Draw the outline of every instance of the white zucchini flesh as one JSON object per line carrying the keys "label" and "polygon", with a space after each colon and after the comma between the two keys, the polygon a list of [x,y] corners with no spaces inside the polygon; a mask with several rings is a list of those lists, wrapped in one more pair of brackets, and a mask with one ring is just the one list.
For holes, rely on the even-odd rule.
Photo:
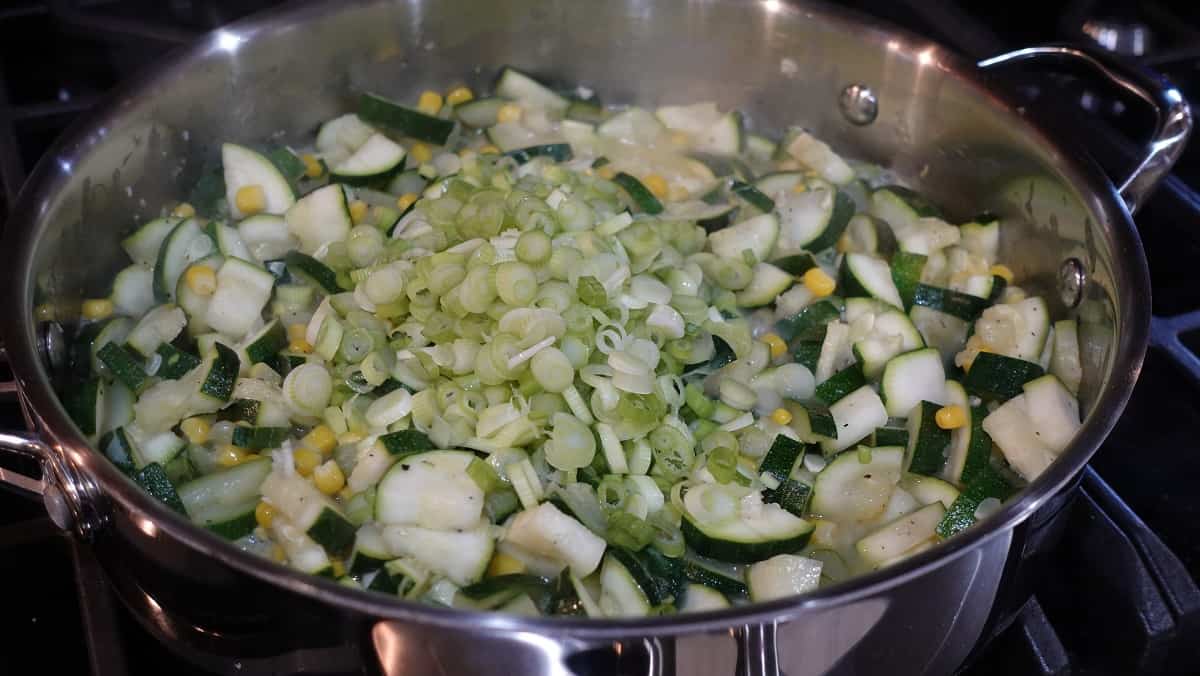
{"label": "white zucchini flesh", "polygon": [[332,565],[324,548],[319,545],[305,534],[304,530],[291,523],[285,518],[277,517],[273,520],[270,530],[273,540],[281,545],[287,558],[289,565],[302,571],[313,574],[319,573],[327,569]]}
{"label": "white zucchini flesh", "polygon": [[584,577],[590,574],[599,566],[607,544],[575,519],[563,513],[551,503],[543,503],[535,508],[521,511],[510,525],[504,539],[529,552],[565,563],[577,577]]}
{"label": "white zucchini flesh", "polygon": [[850,337],[850,326],[840,321],[827,323],[826,330],[814,375],[817,384],[822,383],[836,373],[852,363],[854,359]]}
{"label": "white zucchini flesh", "polygon": [[877,519],[878,522],[887,523],[895,519],[912,512],[921,507],[922,503],[911,493],[903,487],[898,485],[893,491],[889,499],[886,507],[883,513]]}
{"label": "white zucchini flesh", "polygon": [[318,151],[324,155],[329,162],[334,164],[351,155],[375,133],[375,129],[353,113],[349,113],[330,120],[322,124],[318,132],[315,144]]}
{"label": "white zucchini flesh", "polygon": [[948,314],[922,306],[913,305],[908,315],[920,333],[926,345],[937,349],[944,363],[951,363],[966,341],[970,326],[968,322]]}
{"label": "white zucchini flesh", "polygon": [[1055,454],[1061,453],[1071,441],[1081,426],[1078,402],[1070,391],[1053,375],[1046,375],[1023,384],[1027,410],[1035,435]]}
{"label": "white zucchini flesh", "polygon": [[171,300],[177,284],[185,269],[192,264],[213,254],[216,249],[215,242],[202,230],[199,220],[192,218],[179,223],[167,236],[163,241],[154,268],[156,297],[163,301]]}
{"label": "white zucchini flesh", "polygon": [[466,471],[474,457],[473,453],[460,451],[431,451],[404,458],[391,466],[378,484],[376,502],[376,521],[387,524],[413,524],[432,529],[458,529],[471,527],[480,520],[484,503],[484,493]]}
{"label": "white zucchini flesh", "polygon": [[779,220],[774,214],[763,214],[740,222],[712,233],[708,239],[709,246],[713,253],[722,257],[742,260],[744,251],[749,250],[758,261],[767,259],[778,238],[780,229]]}
{"label": "white zucchini flesh", "polygon": [[277,214],[285,213],[296,201],[292,188],[286,179],[268,159],[259,153],[239,145],[226,143],[222,147],[222,159],[226,189],[226,195],[231,215],[238,220],[246,215],[237,207],[236,196],[240,188],[257,185],[262,189],[265,199],[263,212]]}
{"label": "white zucchini flesh", "polygon": [[523,104],[559,113],[564,112],[569,105],[569,101],[528,75],[511,67],[506,67],[498,78],[495,90],[496,95],[521,102]]}
{"label": "white zucchini flesh", "polygon": [[121,241],[121,245],[134,263],[149,267],[154,266],[161,246],[167,236],[182,219],[171,217],[165,217],[152,220],[142,225],[134,232]]}
{"label": "white zucchini flesh", "polygon": [[867,522],[877,518],[884,513],[892,493],[901,477],[905,451],[900,447],[877,447],[870,450],[869,457],[856,451],[842,453],[829,462],[815,477],[811,508],[812,512],[838,522]]}
{"label": "white zucchini flesh", "polygon": [[602,136],[620,141],[638,147],[654,146],[666,130],[665,126],[652,114],[640,108],[633,107],[618,113],[602,123],[597,128],[597,133]]}
{"label": "white zucchini flesh", "polygon": [[285,516],[289,522],[307,532],[320,516],[322,511],[328,508],[339,512],[335,503],[317,489],[315,485],[299,475],[289,475],[278,472],[271,472],[261,484],[263,498]]}
{"label": "white zucchini flesh", "polygon": [[285,219],[290,231],[300,242],[300,250],[311,255],[326,245],[346,238],[352,226],[344,191],[339,184],[330,184],[309,193],[296,202],[285,214]]}
{"label": "white zucchini flesh", "polygon": [[1037,362],[1043,351],[1050,330],[1049,311],[1044,300],[1039,297],[1032,297],[1023,300],[1014,305],[1023,320],[1023,330],[1018,332],[1015,345],[1016,353],[1011,355],[1029,361]]}
{"label": "white zucchini flesh", "polygon": [[144,357],[151,357],[161,344],[173,341],[180,333],[187,324],[187,318],[182,309],[172,304],[165,304],[157,307],[144,315],[133,328],[126,338],[126,343]]}
{"label": "white zucchini flesh", "polygon": [[388,525],[383,528],[383,537],[392,555],[411,557],[432,571],[444,576],[457,585],[464,586],[478,580],[487,568],[493,554],[494,546],[491,526],[485,523],[466,530],[434,530],[411,525]]}
{"label": "white zucchini flesh", "polygon": [[820,560],[789,554],[780,554],[764,561],[757,562],[749,567],[746,574],[748,590],[752,601],[763,601],[793,596],[816,589],[819,585],[823,564]]}
{"label": "white zucchini flesh", "polygon": [[983,428],[1003,454],[1011,467],[1025,479],[1031,481],[1037,477],[1056,457],[1052,450],[1035,434],[1033,424],[1027,406],[1026,394],[1021,394],[1009,400],[986,417],[982,424]]}
{"label": "white zucchini flesh", "polygon": [[396,168],[405,160],[406,150],[401,146],[382,134],[377,133],[372,135],[348,157],[331,168],[332,173],[339,176],[370,176],[384,173]]}
{"label": "white zucchini flesh", "polygon": [[701,612],[709,610],[716,610],[731,607],[728,599],[718,591],[701,584],[692,583],[687,585],[684,592],[683,604],[680,609],[684,612]]}
{"label": "white zucchini flesh", "polygon": [[258,259],[253,256],[241,236],[238,230],[222,223],[213,224],[213,233],[216,240],[218,251],[225,257],[235,257],[247,262],[256,263]]}
{"label": "white zucchini flesh", "polygon": [[775,196],[776,208],[780,222],[780,236],[776,244],[774,256],[779,257],[799,253],[805,246],[823,234],[828,225],[833,213],[835,191],[828,185],[819,185],[799,193],[792,191],[785,192]]}
{"label": "white zucchini flesh", "polygon": [[139,317],[146,313],[155,303],[153,284],[154,275],[151,267],[137,263],[134,263],[121,271],[114,279],[112,290],[111,299],[117,312],[129,316]]}
{"label": "white zucchini flesh", "polygon": [[826,453],[843,451],[862,440],[877,428],[887,425],[888,413],[881,399],[869,385],[864,386],[848,394],[830,406],[829,411],[836,425],[837,439],[822,442],[822,448]]}
{"label": "white zucchini flesh", "polygon": [[298,248],[299,243],[289,230],[285,218],[271,214],[258,214],[242,221],[237,226],[238,232],[253,258],[258,261],[265,261],[283,258],[288,251]]}
{"label": "white zucchini flesh", "polygon": [[770,264],[760,262],[755,265],[751,282],[746,288],[737,293],[736,300],[739,305],[745,307],[757,307],[769,304],[775,301],[778,296],[789,288],[795,280],[793,276]]}
{"label": "white zucchini flesh", "polygon": [[853,180],[855,173],[853,169],[825,143],[817,139],[810,134],[802,131],[794,136],[787,147],[787,153],[803,164],[820,174],[824,179],[836,185],[842,185]]}
{"label": "white zucchini flesh", "polygon": [[900,479],[899,486],[915,498],[922,505],[928,505],[938,502],[948,509],[957,498],[961,492],[948,482],[934,477],[910,473],[905,475]]}
{"label": "white zucchini flesh", "polygon": [[893,358],[884,368],[881,385],[888,415],[892,417],[907,417],[914,407],[922,401],[942,403],[946,392],[946,380],[944,366],[939,352],[932,348],[924,348]]}
{"label": "white zucchini flesh", "polygon": [[891,560],[936,537],[936,528],[947,510],[940,500],[897,518],[861,539],[855,545],[856,550],[863,559],[877,566]]}
{"label": "white zucchini flesh", "polygon": [[611,555],[604,558],[604,563],[601,573],[601,595],[598,603],[606,616],[622,617],[644,616],[650,612],[650,603],[644,592],[627,569]]}
{"label": "white zucchini flesh", "polygon": [[873,297],[883,301],[896,308],[902,308],[903,304],[891,275],[891,268],[885,260],[867,254],[849,253],[846,257],[845,262],[846,268],[858,283]]}
{"label": "white zucchini flesh", "polygon": [[236,339],[244,337],[261,317],[262,309],[270,298],[275,280],[274,276],[258,266],[238,258],[228,258],[217,273],[217,287],[210,300],[205,319],[208,325],[217,331]]}

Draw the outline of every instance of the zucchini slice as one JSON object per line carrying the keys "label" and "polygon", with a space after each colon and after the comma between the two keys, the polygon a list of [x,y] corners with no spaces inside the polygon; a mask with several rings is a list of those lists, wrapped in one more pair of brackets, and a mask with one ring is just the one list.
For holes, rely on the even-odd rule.
{"label": "zucchini slice", "polygon": [[747,572],[747,584],[751,600],[756,602],[788,597],[816,589],[819,585],[823,563],[819,560],[788,554],[780,554],[766,560],[757,562],[750,566]]}
{"label": "zucchini slice", "polygon": [[386,180],[387,176],[403,168],[406,157],[406,150],[401,146],[382,134],[377,133],[372,135],[348,157],[330,168],[330,173],[334,180],[353,185],[361,185],[381,179]]}
{"label": "zucchini slice", "polygon": [[192,521],[228,539],[236,539],[250,533],[256,526],[254,512],[260,497],[260,487],[270,472],[272,464],[270,458],[259,458],[217,471],[193,480],[179,487],[179,497]]}
{"label": "zucchini slice", "polygon": [[499,97],[486,97],[464,102],[454,107],[454,116],[465,125],[477,129],[485,129],[497,124],[499,109],[510,101]]}
{"label": "zucchini slice", "polygon": [[135,264],[151,268],[156,262],[162,243],[171,232],[183,219],[172,217],[164,217],[149,221],[122,240],[121,246]]}
{"label": "zucchini slice", "polygon": [[710,250],[718,256],[742,260],[744,251],[749,250],[758,261],[766,260],[774,247],[779,234],[779,219],[773,214],[762,214],[734,224],[710,234],[708,240]]}
{"label": "zucchini slice", "polygon": [[206,234],[197,219],[189,218],[178,223],[175,227],[162,241],[154,267],[154,297],[160,302],[166,302],[174,299],[177,284],[185,269],[192,264],[216,252],[216,246],[212,239]]}
{"label": "zucchini slice", "polygon": [[745,307],[760,307],[774,302],[778,296],[789,288],[795,280],[793,276],[769,263],[758,262],[753,269],[753,274],[750,284],[736,294],[736,300],[739,305]]}
{"label": "zucchini slice", "polygon": [[727,485],[702,484],[691,488],[685,496],[685,508],[681,524],[684,537],[689,546],[698,554],[722,561],[738,563],[747,563],[761,560],[777,554],[799,550],[806,544],[814,527],[809,521],[791,514],[776,504],[764,504],[762,509],[749,514],[735,514],[730,518],[715,522],[707,520],[698,515],[696,505],[711,500],[741,500]]}
{"label": "zucchini slice", "polygon": [[902,447],[877,447],[865,451],[851,451],[842,453],[833,458],[815,477],[811,509],[813,513],[842,522],[867,522],[877,518],[883,513],[890,497],[902,474],[905,451]]}
{"label": "zucchini slice", "polygon": [[455,127],[455,121],[427,115],[414,109],[403,106],[377,94],[367,92],[360,95],[357,112],[359,117],[366,121],[394,129],[402,135],[439,146],[445,145]]}
{"label": "zucchini slice", "polygon": [[613,177],[612,181],[622,188],[636,207],[647,214],[655,215],[661,213],[664,207],[659,199],[644,185],[636,177],[624,172],[619,172]]}
{"label": "zucchini slice", "polygon": [[515,100],[527,105],[557,113],[564,113],[570,105],[569,101],[531,76],[510,66],[505,66],[499,74],[494,89],[497,95],[509,99]]}
{"label": "zucchini slice", "polygon": [[352,223],[343,188],[337,184],[330,184],[310,192],[295,203],[284,215],[289,230],[300,242],[302,252],[310,255],[328,244],[345,239],[352,227]]}
{"label": "zucchini slice", "polygon": [[1022,393],[1024,384],[1042,376],[1044,372],[1041,366],[1033,362],[990,352],[980,352],[973,361],[962,382],[967,391],[987,399],[998,401],[1005,401]]}
{"label": "zucchini slice", "polygon": [[404,457],[389,469],[378,484],[375,505],[375,519],[382,524],[413,524],[436,529],[462,529],[471,527],[480,521],[484,504],[484,494],[478,485],[465,471],[475,456],[470,452],[437,450]]}
{"label": "zucchini slice", "polygon": [[244,187],[257,186],[262,189],[265,198],[264,213],[281,214],[287,211],[295,202],[295,195],[289,182],[272,162],[261,154],[242,146],[226,142],[222,147],[222,160],[228,205],[231,214],[236,220],[247,216],[237,206],[236,194]]}
{"label": "zucchini slice", "polygon": [[206,323],[215,330],[236,339],[241,339],[259,321],[263,309],[270,298],[275,282],[274,276],[262,268],[239,258],[228,258],[217,273],[217,287],[210,300],[205,318]]}
{"label": "zucchini slice", "polygon": [[877,567],[890,563],[924,543],[932,541],[937,537],[936,530],[946,512],[946,507],[940,502],[934,502],[911,513],[899,517],[859,540],[854,547],[863,560]]}
{"label": "zucchini slice", "polygon": [[[851,447],[868,437],[877,428],[884,426],[888,420],[888,414],[881,399],[868,384],[844,396],[828,408],[835,426],[836,437],[822,442],[822,448],[825,454],[832,454]],[[814,432],[818,431],[814,424]]]}
{"label": "zucchini slice", "polygon": [[490,525],[485,524],[463,530],[433,530],[410,525],[388,525],[383,528],[383,537],[393,555],[409,557],[430,570],[447,578],[456,585],[465,586],[479,580],[485,572],[494,552],[494,544]]}
{"label": "zucchini slice", "polygon": [[886,261],[866,254],[848,253],[841,264],[839,283],[844,294],[848,296],[866,296],[879,299],[897,308],[903,308],[901,297],[892,277],[892,270]]}
{"label": "zucchini slice", "polygon": [[887,413],[892,417],[906,417],[922,401],[942,402],[947,387],[943,363],[937,349],[925,348],[900,355],[889,361],[884,369],[881,381],[881,390],[887,409]]}
{"label": "zucchini slice", "polygon": [[935,417],[941,405],[927,401],[922,401],[911,410],[908,419],[908,433],[909,437],[906,455],[906,470],[911,473],[933,477],[940,474],[947,461],[951,435],[949,431],[942,429],[936,424]]}
{"label": "zucchini slice", "polygon": [[345,517],[335,502],[323,494],[311,483],[298,475],[285,475],[271,472],[261,484],[261,491],[264,498],[284,515],[287,521],[313,541],[331,553],[338,554],[348,551],[354,541],[356,529]]}
{"label": "zucchini slice", "polygon": [[146,313],[156,302],[154,291],[154,276],[152,268],[146,265],[135,263],[122,270],[114,279],[112,287],[111,299],[117,313],[134,317],[139,317]]}

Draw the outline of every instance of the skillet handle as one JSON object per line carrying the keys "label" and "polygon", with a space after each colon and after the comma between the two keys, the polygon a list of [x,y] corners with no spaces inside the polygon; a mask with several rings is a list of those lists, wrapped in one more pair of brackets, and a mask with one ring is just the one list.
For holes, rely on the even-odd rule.
{"label": "skillet handle", "polygon": [[[99,489],[91,479],[78,471],[70,462],[33,432],[0,430],[0,455],[9,455],[35,461],[40,469],[40,476],[36,477],[0,466],[0,484],[14,488],[17,492],[33,499],[41,499],[52,522],[64,531],[72,531],[86,541],[91,541],[108,520],[99,506]],[[0,381],[0,396],[22,395],[15,381]],[[23,399],[21,405],[28,427],[34,427]],[[0,345],[0,362],[7,362],[7,354]]]}
{"label": "skillet handle", "polygon": [[1051,44],[1020,49],[979,61],[977,66],[984,70],[1025,62],[1042,63],[1088,69],[1104,77],[1113,87],[1135,95],[1153,109],[1156,117],[1155,127],[1146,145],[1146,149],[1137,167],[1120,183],[1119,192],[1131,214],[1136,213],[1181,155],[1192,129],[1192,117],[1190,109],[1180,90],[1164,77],[1140,66],[1120,59],[1099,49],[1081,46]]}

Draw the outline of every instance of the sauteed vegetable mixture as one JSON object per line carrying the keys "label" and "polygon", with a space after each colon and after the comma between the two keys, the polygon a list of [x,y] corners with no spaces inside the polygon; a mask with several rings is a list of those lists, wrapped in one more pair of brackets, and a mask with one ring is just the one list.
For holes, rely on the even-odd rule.
{"label": "sauteed vegetable mixture", "polygon": [[138,227],[121,244],[133,262],[115,277],[110,297],[85,301],[74,357],[76,380],[62,393],[80,428],[134,481],[188,519],[254,553],[354,586],[439,604],[533,614],[640,615],[709,609],[801,593],[911,556],[969,527],[1055,459],[1078,429],[1079,345],[1073,320],[1052,322],[1044,299],[1028,294],[997,255],[1002,223],[987,215],[956,225],[923,196],[893,184],[879,168],[849,162],[802,128],[791,129],[778,142],[747,132],[742,115],[705,103],[648,109],[601,107],[582,88],[565,96],[519,70],[505,68],[488,99],[461,87],[402,103],[364,92],[356,110],[322,124],[310,148],[224,144],[219,169],[202,177],[187,202]]}

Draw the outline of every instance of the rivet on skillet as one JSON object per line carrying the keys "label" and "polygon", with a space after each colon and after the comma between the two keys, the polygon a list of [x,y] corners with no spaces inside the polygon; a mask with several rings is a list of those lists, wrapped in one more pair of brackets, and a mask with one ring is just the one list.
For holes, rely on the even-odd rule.
{"label": "rivet on skillet", "polygon": [[861,126],[871,124],[876,118],[878,114],[878,100],[872,89],[862,84],[850,84],[843,89],[839,100],[840,109],[843,115],[850,123]]}
{"label": "rivet on skillet", "polygon": [[1082,263],[1076,258],[1068,258],[1062,264],[1059,271],[1058,280],[1060,299],[1067,308],[1073,308],[1078,305],[1082,298],[1083,291],[1086,281],[1086,274]]}

